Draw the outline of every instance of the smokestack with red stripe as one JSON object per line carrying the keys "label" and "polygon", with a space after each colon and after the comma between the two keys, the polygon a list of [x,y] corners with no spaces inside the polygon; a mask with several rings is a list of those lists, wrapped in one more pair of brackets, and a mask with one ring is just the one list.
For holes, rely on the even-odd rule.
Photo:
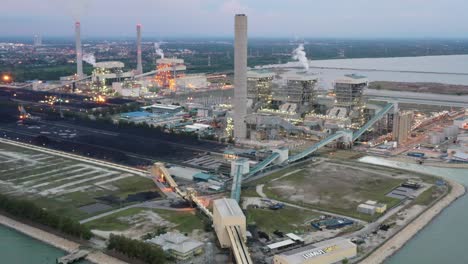
{"label": "smokestack with red stripe", "polygon": [[80,22],[76,22],[75,25],[75,38],[76,52],[77,72],[77,78],[80,79],[83,77],[83,64],[82,60],[83,58],[81,42]]}
{"label": "smokestack with red stripe", "polygon": [[143,73],[142,64],[142,56],[141,39],[141,24],[137,24],[136,28],[137,30],[137,68],[136,70],[137,74],[141,74]]}

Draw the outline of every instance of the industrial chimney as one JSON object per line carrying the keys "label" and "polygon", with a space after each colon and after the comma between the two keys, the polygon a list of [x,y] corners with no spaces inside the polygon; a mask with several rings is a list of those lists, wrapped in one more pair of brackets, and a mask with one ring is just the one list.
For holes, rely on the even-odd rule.
{"label": "industrial chimney", "polygon": [[82,60],[83,56],[82,52],[80,26],[80,22],[77,21],[75,24],[75,38],[76,52],[77,72],[77,79],[81,79],[83,76],[83,64]]}
{"label": "industrial chimney", "polygon": [[234,137],[237,139],[245,139],[247,136],[247,128],[245,120],[247,112],[247,16],[243,14],[237,14],[235,17],[235,39],[234,50],[235,54],[234,63],[234,121]]}
{"label": "industrial chimney", "polygon": [[137,30],[137,68],[136,70],[137,74],[141,74],[143,73],[142,62],[142,57],[141,40],[141,24],[137,24],[136,28]]}

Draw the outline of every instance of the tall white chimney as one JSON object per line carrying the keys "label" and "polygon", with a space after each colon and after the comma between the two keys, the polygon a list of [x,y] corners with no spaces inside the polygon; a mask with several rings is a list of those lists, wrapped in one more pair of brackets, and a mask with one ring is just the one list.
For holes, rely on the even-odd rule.
{"label": "tall white chimney", "polygon": [[137,74],[141,74],[143,73],[142,62],[142,57],[141,40],[141,24],[137,24],[136,28],[137,30],[137,68],[136,70]]}
{"label": "tall white chimney", "polygon": [[83,77],[83,65],[82,58],[83,58],[81,42],[80,23],[78,20],[75,24],[75,38],[76,52],[77,72],[77,78],[80,79]]}
{"label": "tall white chimney", "polygon": [[247,16],[243,14],[237,14],[235,17],[235,39],[234,49],[235,54],[234,65],[234,135],[235,139],[245,139],[247,136],[247,128],[245,120],[247,113]]}

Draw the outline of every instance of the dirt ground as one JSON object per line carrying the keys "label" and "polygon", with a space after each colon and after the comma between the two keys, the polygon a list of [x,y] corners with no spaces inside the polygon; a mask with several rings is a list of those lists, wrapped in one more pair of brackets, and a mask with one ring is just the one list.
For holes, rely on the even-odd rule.
{"label": "dirt ground", "polygon": [[295,203],[307,205],[307,204],[321,207],[325,209],[329,208],[341,210],[350,210],[355,211],[358,204],[369,200],[376,200],[380,202],[391,203],[399,202],[395,199],[387,197],[384,195],[404,181],[403,179],[384,175],[377,171],[374,173],[369,169],[360,169],[334,163],[325,162],[313,167],[307,167],[302,170],[280,179],[267,184],[264,189],[268,197],[284,199]]}

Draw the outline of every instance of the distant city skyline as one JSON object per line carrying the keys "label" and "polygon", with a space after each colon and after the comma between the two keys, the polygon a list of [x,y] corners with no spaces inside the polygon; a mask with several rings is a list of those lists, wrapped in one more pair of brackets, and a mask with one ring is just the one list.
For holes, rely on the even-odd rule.
{"label": "distant city skyline", "polygon": [[126,37],[135,35],[135,25],[139,23],[143,24],[143,37],[201,37],[206,36],[229,37],[233,36],[233,14],[244,13],[249,16],[249,37],[325,38],[329,37],[358,38],[468,38],[468,17],[464,14],[468,7],[468,2],[461,0],[384,0],[380,1],[362,0],[349,1],[345,0],[291,0],[285,1],[263,0],[147,0],[117,1],[113,0],[22,0],[3,3],[0,12],[0,36],[31,36],[38,34],[45,36],[73,36],[73,21],[81,20],[83,37]]}

